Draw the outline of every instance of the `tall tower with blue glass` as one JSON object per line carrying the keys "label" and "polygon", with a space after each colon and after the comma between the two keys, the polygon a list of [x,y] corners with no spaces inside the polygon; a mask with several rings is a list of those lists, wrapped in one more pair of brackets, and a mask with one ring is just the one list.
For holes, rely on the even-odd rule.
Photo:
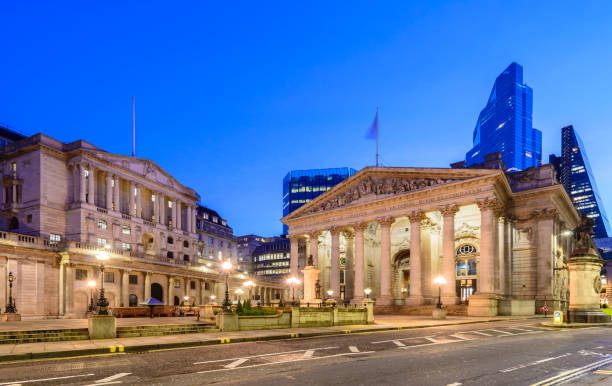
{"label": "tall tower with blue glass", "polygon": [[493,153],[500,152],[507,171],[511,172],[523,170],[533,166],[540,166],[542,154],[542,135],[540,131],[532,127],[533,90],[523,82],[523,67],[513,62],[498,76],[489,97],[486,105],[480,113],[473,134],[473,147],[466,155],[466,166],[484,162],[486,155]]}
{"label": "tall tower with blue glass", "polygon": [[[295,170],[290,172],[283,178],[283,217],[287,215],[349,177],[357,172],[355,169],[344,167],[342,168]],[[287,226],[283,224],[283,234],[287,234],[288,230]]]}
{"label": "tall tower with blue glass", "polygon": [[608,220],[586,152],[584,145],[580,137],[571,125],[562,128],[562,153],[560,158],[553,155],[549,156],[550,163],[554,165],[557,172],[557,176],[560,183],[564,186],[577,210],[585,214],[594,220],[595,224],[593,238],[605,238],[612,234]]}

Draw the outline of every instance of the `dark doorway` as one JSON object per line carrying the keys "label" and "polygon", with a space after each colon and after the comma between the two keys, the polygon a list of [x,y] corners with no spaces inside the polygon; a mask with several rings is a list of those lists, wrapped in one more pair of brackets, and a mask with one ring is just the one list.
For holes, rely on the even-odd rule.
{"label": "dark doorway", "polygon": [[179,297],[175,296],[174,297],[174,306],[179,306],[180,304],[180,302]]}
{"label": "dark doorway", "polygon": [[161,285],[157,283],[152,283],[151,286],[151,297],[156,299],[161,302],[163,302],[163,289]]}
{"label": "dark doorway", "polygon": [[132,307],[136,307],[138,304],[138,299],[136,295],[132,294],[130,294],[129,297],[129,306]]}

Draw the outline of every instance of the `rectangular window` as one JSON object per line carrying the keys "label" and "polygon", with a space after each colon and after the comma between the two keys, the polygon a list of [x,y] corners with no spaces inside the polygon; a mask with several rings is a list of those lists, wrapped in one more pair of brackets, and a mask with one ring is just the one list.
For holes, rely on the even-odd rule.
{"label": "rectangular window", "polygon": [[106,230],[107,228],[107,222],[105,220],[99,219],[98,224],[98,228],[101,229]]}
{"label": "rectangular window", "polygon": [[190,284],[190,288],[193,290],[197,289],[196,288],[196,283],[195,281],[191,281]]}
{"label": "rectangular window", "polygon": [[122,250],[127,251],[131,250],[131,245],[128,243],[122,243]]}
{"label": "rectangular window", "polygon": [[76,276],[76,280],[87,280],[87,270],[83,269],[76,269],[75,272]]}
{"label": "rectangular window", "polygon": [[179,279],[175,279],[174,282],[174,288],[180,288],[180,281]]}
{"label": "rectangular window", "polygon": [[134,284],[134,285],[138,284],[138,276],[136,275],[129,275],[129,284]]}
{"label": "rectangular window", "polygon": [[204,286],[205,288],[205,290],[210,290],[210,286],[209,282],[205,282]]}
{"label": "rectangular window", "polygon": [[32,215],[30,214],[29,213],[26,217],[27,224],[28,223],[32,223]]}
{"label": "rectangular window", "polygon": [[97,238],[97,242],[98,246],[105,246],[107,244],[107,240],[103,238]]}
{"label": "rectangular window", "polygon": [[212,245],[214,244],[214,239],[211,237],[209,237],[209,244]]}
{"label": "rectangular window", "polygon": [[16,162],[12,162],[11,165],[11,171],[14,173],[16,173],[17,169],[17,164]]}
{"label": "rectangular window", "polygon": [[114,272],[105,272],[104,275],[104,282],[107,283],[114,283]]}
{"label": "rectangular window", "polygon": [[57,234],[50,233],[52,234],[49,235],[49,239],[52,241],[57,241],[57,242],[61,241],[61,235]]}
{"label": "rectangular window", "polygon": [[123,226],[122,228],[122,232],[123,234],[127,234],[127,235],[131,234],[131,230],[130,226]]}

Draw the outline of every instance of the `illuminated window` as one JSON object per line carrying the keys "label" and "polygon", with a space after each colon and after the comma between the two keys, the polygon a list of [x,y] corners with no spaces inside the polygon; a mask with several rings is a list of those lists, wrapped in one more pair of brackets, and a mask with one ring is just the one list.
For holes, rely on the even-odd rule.
{"label": "illuminated window", "polygon": [[98,228],[101,229],[106,230],[107,228],[107,222],[105,220],[99,219],[98,224]]}
{"label": "illuminated window", "polygon": [[460,255],[473,254],[477,252],[476,248],[472,245],[467,244],[460,246],[456,251],[456,255]]}

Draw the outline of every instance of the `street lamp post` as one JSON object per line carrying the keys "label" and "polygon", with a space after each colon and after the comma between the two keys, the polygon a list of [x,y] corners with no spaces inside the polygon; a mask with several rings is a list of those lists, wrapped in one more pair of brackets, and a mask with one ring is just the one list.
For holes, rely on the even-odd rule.
{"label": "street lamp post", "polygon": [[214,303],[215,303],[216,296],[215,295],[211,295],[210,298],[213,304]]}
{"label": "street lamp post", "polygon": [[235,291],[235,293],[238,297],[238,301],[239,303],[241,299],[241,295],[245,293],[244,292],[241,288],[237,288]]}
{"label": "street lamp post", "polygon": [[434,283],[438,285],[439,291],[438,301],[436,305],[437,310],[438,309],[442,309],[441,296],[441,286],[445,284],[446,284],[446,279],[442,276],[438,276],[434,279]]}
{"label": "street lamp post", "polygon": [[186,303],[187,306],[189,306],[189,296],[184,296],[184,298],[183,298],[185,303]]}
{"label": "street lamp post", "polygon": [[300,284],[301,282],[300,280],[294,277],[289,277],[286,282],[292,287],[292,304],[295,305],[295,286]]}
{"label": "street lamp post", "polygon": [[12,296],[12,291],[13,283],[16,279],[16,276],[11,272],[10,272],[8,277],[9,285],[9,299],[8,303],[6,307],[5,313],[17,313],[17,311],[14,300]]}
{"label": "street lamp post", "polygon": [[223,262],[221,266],[225,273],[225,297],[222,308],[223,312],[231,312],[231,304],[229,298],[229,293],[228,282],[229,272],[232,267],[232,263],[228,260]]}
{"label": "street lamp post", "polygon": [[98,302],[99,311],[98,312],[99,315],[108,315],[108,305],[109,305],[108,301],[105,297],[104,286],[104,261],[108,260],[109,258],[108,254],[104,251],[100,251],[95,257],[101,262],[100,270],[101,268],[101,283],[100,296]]}
{"label": "street lamp post", "polygon": [[367,288],[363,290],[365,291],[364,292],[366,296],[366,300],[367,298],[368,300],[371,293],[372,289],[371,291],[371,288]]}
{"label": "street lamp post", "polygon": [[95,309],[94,299],[93,292],[96,285],[96,282],[93,280],[88,281],[88,283],[90,290],[90,302],[88,310],[89,312],[93,312]]}

